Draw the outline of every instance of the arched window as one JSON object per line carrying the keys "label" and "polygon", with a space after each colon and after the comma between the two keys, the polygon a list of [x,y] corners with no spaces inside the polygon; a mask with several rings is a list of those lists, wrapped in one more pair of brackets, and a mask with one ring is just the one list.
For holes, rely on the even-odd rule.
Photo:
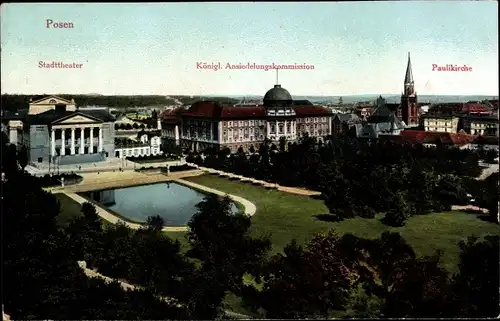
{"label": "arched window", "polygon": [[54,99],[50,99],[49,102],[49,104],[55,104],[58,102]]}

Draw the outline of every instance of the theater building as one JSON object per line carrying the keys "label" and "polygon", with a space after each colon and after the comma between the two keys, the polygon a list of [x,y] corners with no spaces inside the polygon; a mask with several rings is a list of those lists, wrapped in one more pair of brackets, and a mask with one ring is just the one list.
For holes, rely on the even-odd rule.
{"label": "theater building", "polygon": [[114,155],[114,117],[106,110],[96,110],[88,109],[84,111],[77,108],[74,101],[55,96],[50,96],[34,101],[30,101],[28,109],[13,113],[5,112],[2,116],[2,130],[8,132],[9,142],[19,147],[25,146],[27,150],[29,162],[33,164],[40,163],[56,163],[61,165],[103,161],[108,157]]}
{"label": "theater building", "polygon": [[200,101],[193,104],[187,109],[180,108],[168,110],[160,115],[162,123],[162,137],[167,140],[173,140],[178,145],[186,149],[201,151],[207,148],[214,148],[218,150],[228,147],[232,152],[237,151],[240,147],[247,151],[252,148],[258,149],[261,143],[266,140],[277,145],[283,139],[289,142],[294,142],[302,135],[306,133],[313,137],[321,138],[332,134],[332,114],[326,107],[317,106],[306,100],[293,100],[289,92],[278,84],[268,91],[263,98],[263,104],[228,106],[215,101]]}

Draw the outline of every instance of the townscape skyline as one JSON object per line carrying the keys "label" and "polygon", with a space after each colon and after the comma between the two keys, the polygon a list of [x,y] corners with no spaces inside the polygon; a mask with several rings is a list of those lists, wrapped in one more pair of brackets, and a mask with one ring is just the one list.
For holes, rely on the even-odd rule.
{"label": "townscape skyline", "polygon": [[[498,4],[494,2],[414,2],[342,3],[226,3],[118,4],[6,4],[1,7],[2,65],[2,93],[33,94],[43,92],[86,93],[133,95],[261,95],[275,83],[275,72],[258,69],[237,69],[226,66],[262,64],[314,66],[308,69],[285,69],[280,71],[280,83],[294,95],[339,96],[401,92],[409,51],[411,55],[417,95],[498,95]],[[221,64],[220,70],[197,68],[201,64]],[[437,66],[462,66],[462,70],[438,70]],[[66,68],[51,68],[52,62],[67,64]],[[19,15],[26,18],[19,22]]]}

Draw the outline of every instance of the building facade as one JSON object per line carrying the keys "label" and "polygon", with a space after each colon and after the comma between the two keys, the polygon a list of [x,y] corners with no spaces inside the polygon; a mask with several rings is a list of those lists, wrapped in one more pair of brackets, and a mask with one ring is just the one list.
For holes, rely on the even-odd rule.
{"label": "building facade", "polygon": [[183,148],[201,151],[208,148],[214,148],[218,150],[225,148],[235,151],[242,147],[246,152],[252,148],[257,149],[266,140],[277,145],[282,140],[293,142],[306,133],[310,136],[321,138],[332,134],[331,112],[326,108],[314,105],[308,101],[294,101],[288,91],[279,85],[276,85],[265,94],[262,104],[228,106],[215,101],[200,101],[193,104],[187,109],[179,108],[165,111],[161,116],[162,122],[162,134],[163,138],[174,141]]}
{"label": "building facade", "polygon": [[122,139],[126,141],[126,142],[118,142],[115,147],[115,157],[119,158],[134,157],[155,156],[164,154],[161,148],[161,131],[156,131],[146,132],[142,131],[144,132],[139,133],[138,141],[134,142],[128,142],[127,143],[127,139]]}
{"label": "building facade", "polygon": [[7,121],[10,142],[20,147],[24,146],[27,150],[30,163],[57,163],[63,165],[102,161],[114,154],[114,118],[105,110],[90,110],[80,111],[76,106],[74,100],[70,101],[56,96],[50,96],[36,101],[30,101],[28,109],[2,117],[3,122]]}
{"label": "building facade", "polygon": [[455,133],[458,131],[459,117],[444,115],[426,115],[424,118],[424,130],[431,132],[444,132]]}

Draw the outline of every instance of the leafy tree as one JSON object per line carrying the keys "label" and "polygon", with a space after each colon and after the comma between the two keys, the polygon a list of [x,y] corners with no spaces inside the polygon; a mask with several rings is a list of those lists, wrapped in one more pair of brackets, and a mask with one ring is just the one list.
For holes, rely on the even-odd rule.
{"label": "leafy tree", "polygon": [[399,227],[404,225],[407,219],[410,215],[410,210],[409,212],[408,205],[403,194],[400,192],[396,193],[391,201],[391,205],[389,210],[387,211],[383,220],[384,224],[391,225],[389,226]]}
{"label": "leafy tree", "polygon": [[280,152],[284,152],[286,151],[287,141],[285,137],[280,137],[279,142],[279,150]]}
{"label": "leafy tree", "polygon": [[496,317],[500,314],[499,303],[499,281],[498,266],[500,249],[499,248],[499,235],[487,236],[482,240],[472,237],[468,238],[466,242],[462,241],[459,243],[460,249],[460,254],[459,273],[454,276],[453,283],[453,292],[456,296],[455,306],[458,316],[462,317],[477,318]]}
{"label": "leafy tree", "polygon": [[147,218],[145,226],[147,230],[150,230],[154,232],[161,232],[165,224],[165,222],[163,218],[161,216],[157,215],[155,216],[150,216]]}
{"label": "leafy tree", "polygon": [[17,158],[19,163],[19,166],[24,170],[28,164],[28,148],[27,150],[26,146],[22,145],[17,154]]}
{"label": "leafy tree", "polygon": [[18,165],[17,156],[16,146],[12,144],[9,144],[1,149],[3,150],[2,154],[2,172],[6,173],[6,177],[9,178],[9,175],[12,175],[16,173],[18,169]]}
{"label": "leafy tree", "polygon": [[130,130],[133,129],[132,125],[130,123],[126,123],[128,124],[125,124],[125,128],[126,130]]}
{"label": "leafy tree", "polygon": [[114,125],[114,129],[117,130],[121,129],[120,126],[120,124],[115,123]]}
{"label": "leafy tree", "polygon": [[137,123],[133,123],[132,127],[134,128],[132,129],[139,129],[139,125]]}
{"label": "leafy tree", "polygon": [[[189,230],[187,237],[191,245],[187,255],[201,261],[201,265],[197,272],[187,281],[191,288],[202,279],[204,279],[201,285],[203,292],[199,289],[195,291],[190,291],[188,302],[195,302],[196,307],[192,307],[198,312],[192,312],[192,316],[198,316],[204,313],[209,316],[216,315],[226,291],[230,291],[234,293],[239,293],[243,286],[243,274],[248,273],[257,273],[262,266],[267,253],[271,245],[268,237],[252,238],[249,234],[249,229],[251,225],[250,217],[244,214],[232,214],[231,209],[231,200],[227,197],[221,198],[216,195],[210,195],[197,205],[199,211],[193,216],[188,224]],[[203,296],[206,301],[204,305],[201,301]]]}

